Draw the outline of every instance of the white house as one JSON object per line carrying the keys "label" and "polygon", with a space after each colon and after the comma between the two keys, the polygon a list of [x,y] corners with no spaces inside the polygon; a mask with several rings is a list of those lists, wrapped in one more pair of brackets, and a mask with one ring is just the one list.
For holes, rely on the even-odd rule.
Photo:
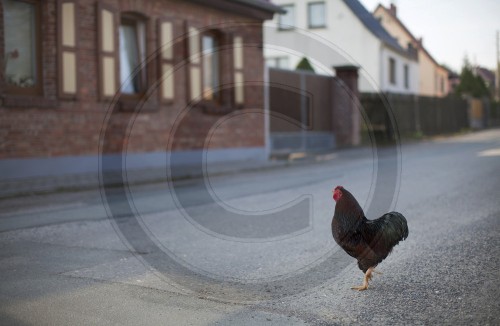
{"label": "white house", "polygon": [[310,61],[317,73],[332,74],[334,66],[355,65],[360,67],[359,91],[364,92],[390,92],[408,94],[417,94],[419,89],[419,71],[416,51],[410,48],[405,49],[385,30],[377,19],[357,0],[273,0],[274,4],[281,6],[288,13],[275,16],[273,21],[268,21],[264,27],[264,55],[268,66],[286,69],[295,69],[299,61],[304,57]]}

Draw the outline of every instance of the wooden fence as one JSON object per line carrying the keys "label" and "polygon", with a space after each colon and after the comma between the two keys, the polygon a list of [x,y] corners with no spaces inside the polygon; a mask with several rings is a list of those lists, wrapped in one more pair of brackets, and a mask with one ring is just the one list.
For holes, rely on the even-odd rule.
{"label": "wooden fence", "polygon": [[[363,93],[360,97],[360,108],[363,114],[363,131],[368,132],[373,131],[377,137],[393,137],[395,130],[391,127],[395,125],[401,137],[410,137],[418,135],[431,135],[455,133],[465,129],[480,129],[492,126],[499,125],[498,108],[492,105],[489,100],[473,99],[465,99],[454,97],[445,97],[441,98],[395,94],[381,94]],[[389,112],[393,113],[395,124],[391,123]]]}

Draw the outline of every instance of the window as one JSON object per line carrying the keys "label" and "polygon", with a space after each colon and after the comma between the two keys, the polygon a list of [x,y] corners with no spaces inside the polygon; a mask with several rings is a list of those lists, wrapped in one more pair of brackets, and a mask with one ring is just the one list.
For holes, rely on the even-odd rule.
{"label": "window", "polygon": [[[115,7],[101,1],[96,2],[98,13],[97,22],[98,62],[98,78],[100,98],[104,101],[112,100],[119,91],[120,93],[119,108],[125,111],[134,110],[137,105],[137,101],[142,99],[148,88],[150,80],[149,71],[152,71],[154,63],[146,64],[147,47],[146,34],[150,32],[150,20],[141,13],[121,12]],[[141,108],[153,109],[156,107],[152,101],[148,100],[148,104]],[[171,88],[164,87],[161,91],[166,91],[166,97],[170,96]],[[162,33],[162,37],[167,37],[168,33]],[[170,57],[166,56],[165,61],[170,61]]]}
{"label": "window", "polygon": [[220,83],[220,70],[218,49],[219,45],[219,41],[214,33],[202,35],[202,53],[203,57],[202,62],[202,80],[203,98],[206,100],[219,100],[219,94],[218,90]]}
{"label": "window", "polygon": [[[185,26],[188,37],[186,54],[188,62],[187,69],[187,101],[200,108],[204,113],[215,114],[227,113],[235,109],[239,109],[245,107],[245,66],[244,62],[245,44],[242,36],[217,29],[209,30],[201,32],[197,26],[188,22]],[[233,85],[222,89],[221,85]]]}
{"label": "window", "polygon": [[272,58],[268,58],[266,61],[267,66],[273,68],[285,69],[289,69],[289,62],[288,57],[274,57]]}
{"label": "window", "polygon": [[22,94],[39,94],[41,90],[41,68],[39,14],[39,3],[34,1],[23,1],[3,0],[4,26],[4,59],[5,79],[7,86],[8,92]]}
{"label": "window", "polygon": [[278,28],[281,30],[289,30],[294,28],[295,20],[295,9],[294,5],[285,5],[281,7],[287,12],[284,14],[280,14],[278,17]]}
{"label": "window", "polygon": [[396,84],[396,62],[394,58],[389,58],[389,82],[394,85]]}
{"label": "window", "polygon": [[406,89],[409,89],[409,67],[406,63],[404,66],[404,85]]}
{"label": "window", "polygon": [[309,28],[321,28],[326,26],[326,20],[325,16],[326,14],[325,7],[325,3],[323,2],[314,2],[308,4],[308,20]]}
{"label": "window", "polygon": [[146,70],[144,62],[146,56],[145,23],[138,19],[127,15],[123,15],[119,29],[119,43],[120,81],[122,85],[121,92],[129,95],[144,93],[146,89]]}

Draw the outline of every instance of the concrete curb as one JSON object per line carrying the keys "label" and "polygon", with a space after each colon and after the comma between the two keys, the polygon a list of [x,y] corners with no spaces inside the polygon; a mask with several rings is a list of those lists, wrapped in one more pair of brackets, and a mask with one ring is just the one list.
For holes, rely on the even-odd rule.
{"label": "concrete curb", "polygon": [[[0,181],[0,199],[43,194],[68,191],[98,190],[101,185],[100,177],[98,173],[87,173],[83,174],[78,174],[16,179]],[[292,153],[286,157],[274,158],[268,161],[241,161],[226,163],[219,163],[208,166],[207,174],[212,177],[215,176],[228,175],[247,172],[266,170],[322,161],[329,157],[332,153],[311,154],[301,153]],[[203,172],[193,166],[184,166],[175,176],[167,177],[167,171],[162,168],[156,168],[126,171],[126,175],[122,177],[120,173],[107,172],[107,176],[113,185],[120,186],[123,180],[128,184],[132,185],[151,184],[179,180],[200,179],[204,177]]]}

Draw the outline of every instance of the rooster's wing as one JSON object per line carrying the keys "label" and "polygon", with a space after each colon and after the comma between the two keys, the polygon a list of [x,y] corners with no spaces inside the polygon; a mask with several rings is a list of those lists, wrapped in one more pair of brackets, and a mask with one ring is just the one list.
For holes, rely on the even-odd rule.
{"label": "rooster's wing", "polygon": [[367,220],[360,231],[365,242],[370,249],[370,253],[367,255],[371,261],[370,264],[374,266],[384,260],[392,250],[395,245],[401,241],[406,239],[408,235],[407,221],[403,215],[397,212],[390,212],[375,220]]}

